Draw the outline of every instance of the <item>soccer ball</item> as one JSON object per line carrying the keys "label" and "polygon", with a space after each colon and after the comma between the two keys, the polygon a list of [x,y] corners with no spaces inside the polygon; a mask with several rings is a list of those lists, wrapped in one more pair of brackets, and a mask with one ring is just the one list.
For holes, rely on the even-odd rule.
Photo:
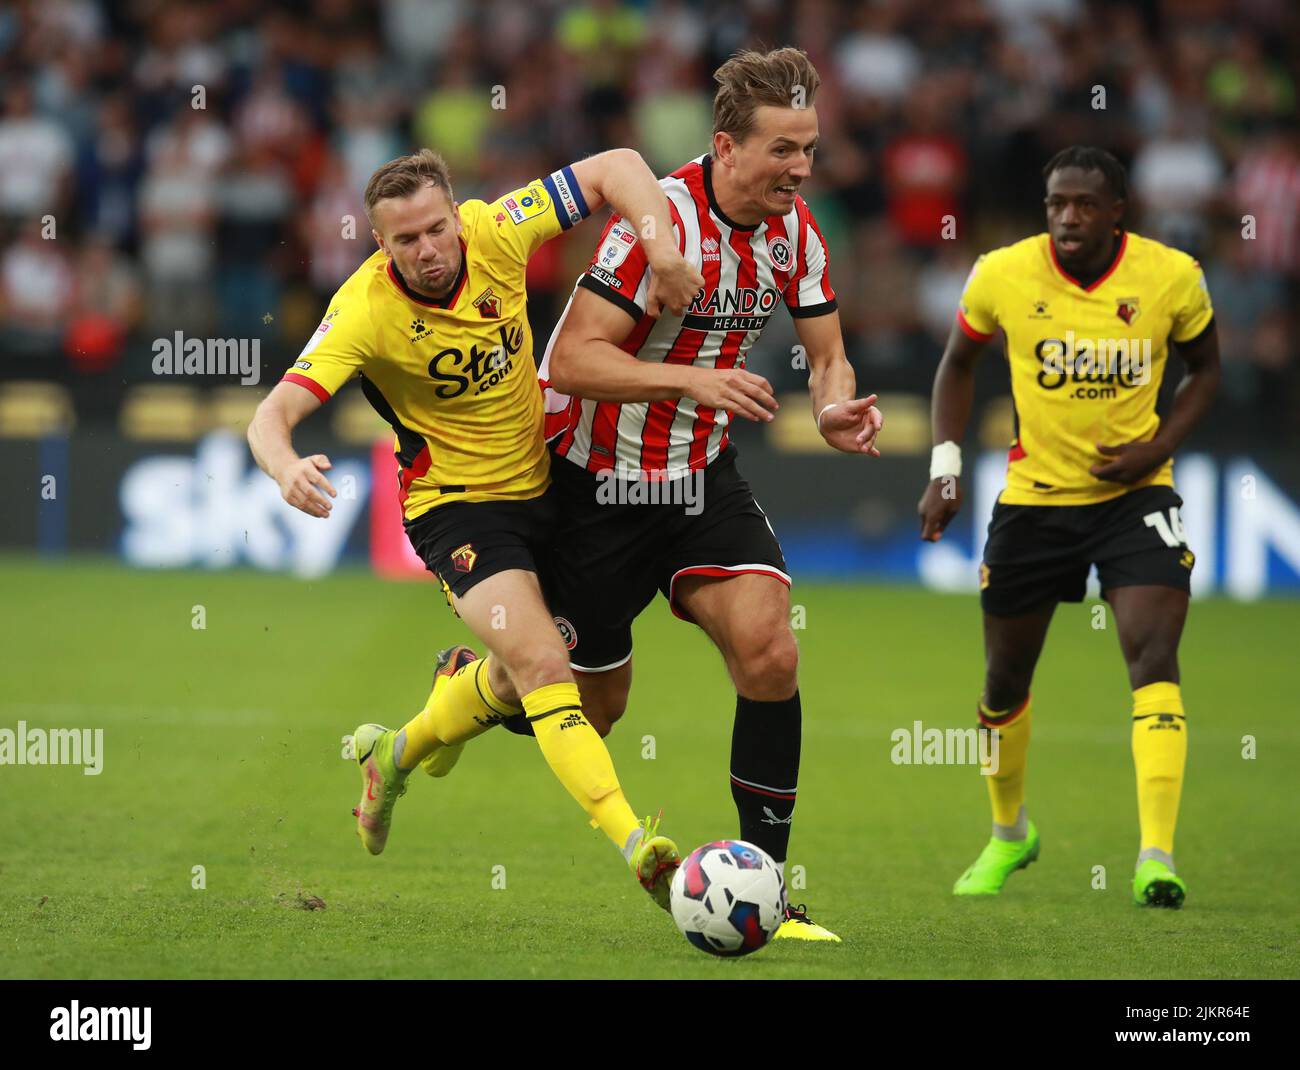
{"label": "soccer ball", "polygon": [[747,955],[765,946],[784,919],[788,895],[780,872],[772,858],[754,844],[737,840],[722,840],[703,845],[691,853],[678,868],[671,885],[671,911],[678,928],[695,947],[714,955],[727,957]]}

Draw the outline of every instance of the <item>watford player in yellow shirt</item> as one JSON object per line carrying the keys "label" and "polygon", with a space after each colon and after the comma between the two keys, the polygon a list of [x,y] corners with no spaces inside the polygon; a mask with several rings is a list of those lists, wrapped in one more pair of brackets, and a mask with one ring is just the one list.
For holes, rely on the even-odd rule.
{"label": "watford player in yellow shirt", "polygon": [[[1040,837],[1024,806],[1032,676],[1057,602],[1081,602],[1092,564],[1115,619],[1133,693],[1132,747],[1136,770],[1140,839],[1133,891],[1137,904],[1180,908],[1187,888],[1173,866],[1174,834],[1187,750],[1187,726],[1179,688],[1178,646],[1188,608],[1193,552],[1188,548],[1173,482],[1172,455],[1213,402],[1219,379],[1219,352],[1211,304],[1200,266],[1190,256],[1121,228],[1128,188],[1123,168],[1112,155],[1096,148],[1074,146],[1057,154],[1045,167],[1047,231],[980,257],[970,275],[935,381],[932,406],[934,449],[929,483],[919,505],[922,539],[936,541],[961,506],[959,444],[972,406],[974,364],[999,330],[1005,338],[1016,418],[1006,485],[994,509],[980,572],[987,666],[979,722],[999,735],[998,769],[987,779],[993,809],[993,836],[977,860],[955,883],[956,895],[997,894],[1010,874],[1038,858]],[[1166,420],[1159,418],[1155,406],[1172,344],[1187,368]]]}
{"label": "watford player in yellow shirt", "polygon": [[451,771],[465,742],[511,716],[526,716],[546,761],[570,793],[621,851],[644,887],[667,910],[669,882],[680,859],[675,844],[657,833],[657,821],[639,822],[624,797],[604,742],[584,716],[566,650],[540,592],[534,559],[556,519],[524,286],[527,261],[543,243],[609,202],[621,215],[641,222],[642,236],[657,261],[654,301],[681,312],[704,281],[679,253],[666,196],[639,154],[622,148],[575,163],[492,201],[456,202],[445,163],[430,149],[391,161],[374,173],[365,192],[365,207],[378,248],[342,286],[297,361],[260,406],[247,435],[257,462],[279,485],[286,501],[312,516],[327,518],[335,492],[325,474],[331,464],[323,454],[300,458],[291,445],[291,430],[353,377],[395,432],[399,477],[396,492],[409,538],[461,617],[490,650],[482,661],[466,646],[440,653],[432,694],[421,711],[399,730],[363,724],[344,743],[362,772],[363,792],[356,813],[358,835],[372,855],[384,850],[395,804],[416,764],[438,776]]}

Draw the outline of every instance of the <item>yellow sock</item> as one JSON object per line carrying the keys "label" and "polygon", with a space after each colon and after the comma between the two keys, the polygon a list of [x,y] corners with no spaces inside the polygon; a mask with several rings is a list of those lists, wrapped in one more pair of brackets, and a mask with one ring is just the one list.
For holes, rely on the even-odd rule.
{"label": "yellow sock", "polygon": [[1018,824],[1025,795],[1025,773],[1031,725],[1031,699],[1027,696],[1022,704],[1009,711],[992,711],[981,702],[978,707],[981,726],[997,733],[996,771],[986,776],[994,823],[1002,826],[1013,827]]}
{"label": "yellow sock", "polygon": [[608,751],[599,735],[582,714],[579,692],[576,683],[558,683],[539,688],[522,697],[523,706],[543,754],[554,773],[568,791],[620,850],[624,849],[633,830],[640,824],[623,795]]}
{"label": "yellow sock", "polygon": [[1141,849],[1154,848],[1172,856],[1175,828],[1187,755],[1187,735],[1184,710],[1179,685],[1171,682],[1158,682],[1133,690],[1132,748],[1136,770]]}
{"label": "yellow sock", "polygon": [[405,744],[401,754],[401,768],[412,769],[437,748],[464,742],[480,734],[505,717],[520,713],[520,707],[503,701],[492,691],[489,680],[488,657],[467,664],[451,676],[443,679],[435,686],[422,710],[404,726]]}

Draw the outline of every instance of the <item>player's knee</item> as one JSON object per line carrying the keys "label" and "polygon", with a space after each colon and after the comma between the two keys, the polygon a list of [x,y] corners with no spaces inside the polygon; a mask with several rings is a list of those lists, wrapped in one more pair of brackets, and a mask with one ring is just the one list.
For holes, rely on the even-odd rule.
{"label": "player's knee", "polygon": [[613,702],[605,707],[602,712],[606,724],[611,728],[622,717],[626,710],[626,698],[620,701]]}
{"label": "player's knee", "polygon": [[609,707],[602,704],[590,704],[584,703],[583,713],[601,738],[608,736],[613,726],[621,717],[624,711],[623,707]]}
{"label": "player's knee", "polygon": [[1157,682],[1178,680],[1177,654],[1176,647],[1153,644],[1144,648],[1129,663],[1130,684],[1134,689]]}
{"label": "player's knee", "polygon": [[999,672],[990,671],[986,676],[983,698],[983,702],[990,710],[997,711],[1009,710],[1022,703],[1029,694],[1030,678],[1027,674],[1004,670]]}
{"label": "player's knee", "polygon": [[584,714],[602,738],[607,736],[616,722],[622,717],[626,709],[627,693],[625,689],[613,688],[602,689],[582,688]]}
{"label": "player's knee", "polygon": [[571,682],[573,678],[567,655],[562,646],[555,650],[545,649],[531,649],[521,652],[512,659],[509,668],[510,674],[520,695],[525,695],[538,688],[557,683]]}
{"label": "player's knee", "polygon": [[746,697],[761,701],[779,701],[787,698],[797,689],[798,649],[797,642],[787,626],[764,631],[758,631],[747,636],[732,652],[731,667],[734,682],[738,692]]}

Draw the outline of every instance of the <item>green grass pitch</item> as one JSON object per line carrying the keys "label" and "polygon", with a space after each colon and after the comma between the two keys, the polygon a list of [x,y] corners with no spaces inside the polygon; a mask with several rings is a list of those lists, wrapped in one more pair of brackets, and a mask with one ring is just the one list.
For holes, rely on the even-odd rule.
{"label": "green grass pitch", "polygon": [[[1089,606],[1058,609],[1036,682],[1028,803],[1043,836],[1042,858],[993,901],[954,900],[950,885],[988,837],[987,793],[974,767],[893,765],[890,732],[920,719],[927,727],[970,726],[982,665],[977,600],[876,585],[798,584],[805,734],[790,867],[801,866],[806,886],[790,894],[845,939],[842,945],[779,943],[746,960],[717,961],[688,946],[550,774],[532,742],[496,729],[470,745],[454,775],[439,783],[415,774],[384,856],[369,858],[353,833],[359,776],[339,759],[340,737],[365,719],[400,724],[424,701],[435,650],[467,635],[430,583],[391,584],[351,571],[314,583],[247,572],[134,573],[96,562],[55,565],[17,556],[0,560],[0,726],[104,728],[104,769],[0,766],[5,848],[0,856],[0,977],[1075,977],[1288,977],[1300,958],[1293,899],[1300,877],[1293,799],[1300,740],[1292,670],[1300,603],[1195,602],[1181,652],[1191,745],[1176,854],[1190,894],[1181,913],[1133,907],[1129,884],[1137,844],[1135,794],[1129,744],[1129,691],[1112,626],[1095,630]],[[665,807],[665,826],[684,848],[737,833],[727,779],[732,697],[719,658],[699,631],[672,618],[660,601],[638,623],[633,701],[609,741],[626,793],[641,812]],[[204,866],[206,888],[192,888],[194,866]],[[192,628],[193,607],[202,605],[207,627]],[[1256,757],[1242,758],[1245,735],[1256,739]]]}

